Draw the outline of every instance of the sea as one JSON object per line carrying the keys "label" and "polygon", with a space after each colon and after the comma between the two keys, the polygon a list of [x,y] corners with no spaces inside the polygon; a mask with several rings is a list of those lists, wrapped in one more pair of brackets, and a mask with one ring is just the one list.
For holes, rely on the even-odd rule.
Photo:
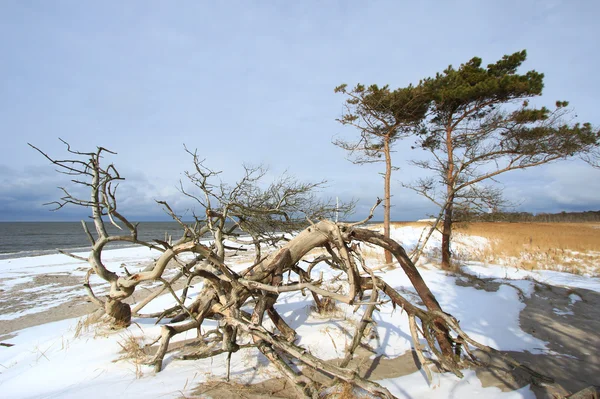
{"label": "sea", "polygon": [[[81,222],[0,222],[0,260],[51,254],[56,254],[60,250],[71,252],[84,252],[89,250],[91,246],[82,226]],[[176,242],[182,235],[182,227],[176,222],[138,222],[138,239],[145,241],[163,240],[167,241],[171,239]],[[128,234],[128,230],[120,231],[108,222],[106,226],[109,234],[121,235]],[[133,246],[129,243],[114,242],[109,244],[109,248],[115,248]],[[86,222],[89,231],[96,237],[95,229],[92,222]],[[243,236],[243,232],[237,231]]]}
{"label": "sea", "polygon": [[[83,252],[90,249],[90,243],[85,233],[81,222],[0,222],[0,259],[6,259],[53,254],[57,253],[57,250],[65,250],[71,252]],[[182,233],[181,226],[175,222],[140,222],[138,226],[138,238],[147,241],[151,241],[155,239],[164,240],[170,237],[175,241],[181,237]],[[127,230],[121,231],[112,226],[107,224],[108,234],[127,234]],[[127,243],[111,243],[110,248],[126,247],[132,245]],[[93,223],[87,223],[89,230],[95,237],[95,231]]]}

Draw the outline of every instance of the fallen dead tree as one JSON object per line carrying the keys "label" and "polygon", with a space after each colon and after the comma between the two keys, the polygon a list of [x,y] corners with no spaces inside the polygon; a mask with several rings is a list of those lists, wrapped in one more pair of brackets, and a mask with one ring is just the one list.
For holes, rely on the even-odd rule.
{"label": "fallen dead tree", "polygon": [[[292,381],[301,397],[317,398],[325,386],[343,381],[383,398],[394,398],[387,389],[347,367],[380,305],[389,300],[407,314],[415,350],[424,370],[431,380],[430,366],[462,376],[461,370],[474,364],[481,365],[480,353],[503,358],[508,368],[524,371],[534,383],[553,383],[550,379],[520,364],[499,352],[473,340],[461,329],[458,321],[444,311],[401,246],[396,242],[374,231],[361,227],[372,215],[361,223],[334,223],[325,216],[339,210],[315,198],[311,191],[319,184],[302,184],[286,177],[261,190],[259,182],[264,175],[262,168],[245,168],[244,177],[231,187],[215,180],[219,174],[206,168],[195,153],[189,152],[194,161],[195,171],[186,174],[198,194],[181,187],[182,193],[194,199],[203,210],[202,215],[195,215],[194,223],[184,223],[166,202],[159,202],[181,227],[183,236],[174,243],[158,240],[148,242],[139,240],[137,226],[120,213],[116,196],[117,184],[122,178],[113,165],[103,166],[101,160],[111,152],[103,148],[87,153],[77,152],[66,146],[73,159],[57,160],[36,148],[64,173],[74,176],[73,181],[89,188],[90,198],[77,198],[64,188],[64,196],[55,203],[59,209],[69,203],[90,208],[95,231],[91,232],[83,222],[84,230],[91,243],[85,286],[91,299],[116,327],[129,326],[132,317],[150,317],[159,320],[170,319],[152,345],[155,350],[148,362],[159,373],[173,337],[186,331],[197,330],[196,350],[181,357],[187,359],[204,358],[227,353],[228,364],[231,354],[248,347],[255,347],[288,379]],[[311,295],[318,311],[332,301],[356,306],[363,311],[361,320],[356,327],[344,359],[336,366],[314,355],[295,343],[296,333],[276,309],[280,293],[298,291]],[[360,248],[365,245],[375,246],[391,253],[410,280],[422,303],[418,307],[403,296],[370,269],[362,257]],[[125,267],[123,275],[108,269],[102,261],[102,252],[111,242],[126,242],[155,249],[162,254],[151,266],[137,273],[130,273]],[[344,291],[330,290],[312,270],[318,264],[325,264],[345,277]],[[249,244],[255,248],[255,264],[241,271],[233,271],[227,256]],[[171,293],[177,304],[154,314],[142,314],[143,308],[163,293]],[[156,282],[162,283],[162,288],[153,291],[133,307],[125,302],[139,287]],[[96,296],[89,280],[93,273],[110,284],[110,292],[103,298]],[[218,327],[201,334],[203,323],[208,320],[218,320]],[[116,225],[124,234],[109,234],[107,224]],[[165,270],[175,267],[179,271],[168,280],[165,276]],[[188,291],[201,286],[193,301],[188,301]],[[173,287],[182,281],[183,291],[178,295]],[[315,372],[328,382],[312,378]],[[250,237],[244,241],[239,240],[242,232]],[[427,342],[424,348],[420,343],[422,337]],[[290,237],[283,233],[298,232]],[[265,254],[266,246],[272,249]]]}

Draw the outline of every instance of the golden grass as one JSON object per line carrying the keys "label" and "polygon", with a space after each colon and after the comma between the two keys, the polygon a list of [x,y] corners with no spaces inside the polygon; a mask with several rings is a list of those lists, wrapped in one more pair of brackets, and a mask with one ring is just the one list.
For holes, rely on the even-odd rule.
{"label": "golden grass", "polygon": [[[600,223],[595,222],[583,223],[528,223],[479,222],[475,223],[455,223],[454,230],[457,235],[485,237],[489,242],[489,246],[484,249],[470,251],[467,259],[461,253],[461,260],[470,260],[514,266],[528,270],[537,269],[555,270],[568,272],[576,274],[588,274],[594,276],[600,276]],[[409,226],[427,228],[431,224],[427,222],[392,222],[392,226],[398,228]],[[368,251],[367,256],[383,257],[382,251]],[[382,224],[373,224],[371,228],[382,228]],[[461,241],[460,237],[455,237],[455,241]]]}
{"label": "golden grass", "polygon": [[133,365],[136,378],[141,378],[143,375],[142,367],[149,356],[145,349],[147,349],[143,342],[143,338],[134,336],[131,332],[124,332],[121,341],[117,343],[121,348],[121,356],[116,361],[125,360]]}
{"label": "golden grass", "polygon": [[357,391],[352,384],[343,382],[333,387],[330,393],[328,393],[322,398],[327,399],[357,399],[368,398],[372,395],[367,395],[366,391],[364,394],[360,393],[357,393]]}
{"label": "golden grass", "polygon": [[99,337],[105,337],[109,335],[110,329],[109,322],[104,318],[105,316],[104,311],[99,309],[92,313],[79,319],[74,332],[74,338],[78,338],[85,334],[91,331],[95,332],[94,333],[94,338]]}
{"label": "golden grass", "polygon": [[482,222],[480,223],[456,224],[455,231],[463,234],[484,237],[490,241],[490,246],[477,256],[481,261],[506,263],[528,269],[546,269],[566,271],[579,274],[586,273],[594,275],[600,275],[600,223],[518,223]]}

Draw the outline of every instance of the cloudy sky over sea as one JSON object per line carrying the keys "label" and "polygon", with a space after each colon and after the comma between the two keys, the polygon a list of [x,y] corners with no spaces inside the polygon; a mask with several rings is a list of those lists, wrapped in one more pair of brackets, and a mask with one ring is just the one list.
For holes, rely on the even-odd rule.
{"label": "cloudy sky over sea", "polygon": [[[56,173],[47,160],[26,145],[29,141],[59,159],[66,155],[59,136],[78,150],[89,151],[100,145],[119,153],[110,159],[127,179],[121,186],[122,210],[133,219],[160,219],[163,213],[153,200],[167,200],[181,212],[192,205],[177,190],[179,180],[193,165],[183,146],[195,149],[211,168],[223,171],[223,179],[231,181],[240,175],[242,163],[270,165],[270,177],[286,172],[306,181],[329,180],[321,195],[359,200],[357,217],[362,217],[382,192],[381,165],[357,166],[346,161],[344,152],[330,143],[334,137],[355,138],[357,132],[334,121],[342,114],[344,97],[332,91],[341,83],[389,84],[393,88],[403,86],[479,55],[487,65],[507,54],[527,48],[528,58],[521,71],[533,69],[546,74],[543,102],[550,106],[557,100],[569,100],[579,119],[600,126],[599,100],[600,84],[598,47],[600,3],[593,1],[274,1],[26,1],[0,1],[0,121],[2,140],[0,147],[0,220],[72,220],[82,217],[77,208],[51,213],[42,204],[61,196],[57,186],[68,186],[69,178]],[[577,160],[504,175],[499,182],[520,211],[543,212],[600,210],[600,172]],[[396,147],[393,195],[393,219],[414,220],[435,212],[430,203],[400,186],[422,173],[405,162],[417,155],[406,142]]]}

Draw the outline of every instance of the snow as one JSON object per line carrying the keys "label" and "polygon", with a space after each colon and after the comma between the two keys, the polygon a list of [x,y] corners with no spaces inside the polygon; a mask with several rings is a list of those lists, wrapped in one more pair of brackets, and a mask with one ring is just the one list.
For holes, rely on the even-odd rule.
{"label": "snow", "polygon": [[514,399],[535,399],[535,394],[530,390],[528,385],[522,388],[512,392],[502,392],[499,388],[491,387],[483,388],[474,371],[466,370],[464,373],[464,378],[461,379],[450,373],[435,374],[435,378],[432,388],[423,383],[423,376],[419,373],[415,373],[405,376],[397,378],[379,381],[379,383],[387,388],[392,394],[401,399],[436,399],[459,398]]}
{"label": "snow", "polygon": [[561,316],[570,315],[574,315],[573,311],[571,310],[566,310],[566,311],[558,309],[559,308],[553,308],[553,312],[558,315]]}
{"label": "snow", "polygon": [[583,300],[582,299],[578,294],[574,293],[573,293],[569,295],[569,297],[571,304],[572,305],[579,301]]}
{"label": "snow", "polygon": [[[26,305],[35,303],[40,305],[31,306],[8,313],[0,314],[0,320],[7,320],[32,314],[43,312],[51,308],[59,306],[77,297],[85,296],[85,290],[82,285],[88,266],[86,262],[60,254],[35,256],[21,258],[0,260],[0,290],[7,291],[17,288],[21,294],[31,294],[31,299],[22,303]],[[145,267],[144,263],[159,256],[161,252],[143,247],[131,247],[110,250],[103,252],[103,261],[110,270],[123,271],[121,265],[125,264],[130,272],[138,271]],[[77,284],[69,286],[58,286],[45,280],[54,276],[66,276],[68,275],[77,277]],[[92,275],[92,283],[97,294],[101,294],[109,288],[108,284]],[[75,253],[75,255],[86,258],[89,253]]]}
{"label": "snow", "polygon": [[[10,340],[15,346],[3,349],[0,353],[0,364],[4,365],[0,380],[3,398],[33,398],[37,397],[52,398],[99,398],[117,396],[126,398],[149,397],[179,397],[186,388],[205,378],[208,370],[219,375],[224,375],[224,357],[190,362],[171,362],[161,373],[153,374],[146,365],[142,370],[149,375],[136,379],[136,366],[127,361],[114,361],[121,356],[119,343],[126,338],[125,333],[112,334],[105,336],[94,336],[94,332],[88,332],[78,338],[74,338],[75,320],[67,320],[30,328],[19,332],[18,336]],[[232,358],[232,370],[246,370],[253,365],[237,356]],[[141,327],[147,333],[158,333],[160,326]]]}
{"label": "snow", "polygon": [[1,276],[2,280],[0,283],[0,290],[4,290],[3,291],[11,289],[16,286],[19,285],[28,283],[33,281],[33,277],[19,277],[13,278],[5,276]]}
{"label": "snow", "polygon": [[[401,226],[392,228],[390,233],[390,237],[402,245],[408,253],[414,249],[421,238],[426,236],[429,232],[429,227],[407,226]],[[451,249],[454,255],[460,257],[466,256],[470,253],[483,250],[489,245],[488,241],[485,237],[467,235],[460,233],[455,233],[451,245]],[[442,237],[440,232],[436,230],[432,234],[427,243],[424,249],[427,254],[434,255],[440,251]],[[375,251],[383,253],[383,250],[378,249]],[[380,228],[379,231],[382,232],[384,228]]]}
{"label": "snow", "polygon": [[[0,260],[0,278],[3,282],[6,278],[18,279],[16,278],[31,277],[40,275],[57,274],[85,275],[87,268],[87,263],[83,261],[60,254],[54,254],[52,255],[34,256],[21,258]],[[128,248],[113,249],[103,252],[103,261],[108,268],[117,269],[124,263],[128,265],[135,265],[153,258],[157,258],[161,252],[143,247],[126,247]],[[73,254],[82,257],[87,258],[88,252],[82,252]],[[15,282],[21,284],[21,281]]]}
{"label": "snow", "polygon": [[530,279],[550,285],[563,287],[576,288],[580,288],[600,292],[600,278],[573,274],[549,270],[530,270],[530,271],[509,266],[489,265],[484,265],[478,262],[471,262],[463,267],[463,271],[481,277],[514,280]]}
{"label": "snow", "polygon": [[10,313],[0,314],[0,320],[12,320],[10,319],[43,312],[54,307],[60,306],[61,304],[65,303],[74,298],[81,296],[81,293],[72,291],[64,293],[65,292],[54,292],[50,290],[44,293],[45,299],[41,304],[38,300],[23,301],[21,304],[27,306],[22,310]]}
{"label": "snow", "polygon": [[[161,327],[146,319],[136,319],[128,329],[120,332],[92,330],[76,334],[78,319],[69,319],[28,328],[14,333],[14,337],[2,340],[15,346],[0,348],[0,389],[3,398],[98,398],[118,396],[123,398],[146,397],[176,398],[190,393],[194,385],[207,380],[221,380],[225,375],[225,355],[194,361],[178,361],[167,355],[162,372],[156,373],[148,366],[136,365],[133,360],[122,359],[121,344],[129,339],[153,338],[159,336]],[[421,268],[423,277],[445,311],[454,315],[460,321],[462,328],[476,340],[501,350],[548,353],[547,344],[523,331],[519,324],[519,313],[525,306],[520,297],[532,295],[534,280],[554,285],[584,288],[600,292],[600,279],[550,271],[525,271],[520,269],[470,262],[464,269],[467,273],[480,277],[492,278],[501,283],[497,291],[487,291],[455,284],[462,278],[433,268]],[[349,306],[342,306],[329,317],[322,317],[311,310],[312,298],[298,293],[286,293],[281,295],[276,308],[299,335],[298,343],[326,360],[342,357],[356,323],[362,313]],[[22,291],[33,294],[52,295],[53,300],[38,309],[0,315],[0,321],[14,318],[66,302],[82,289],[63,292],[51,282],[38,287],[30,286],[36,277],[56,274],[85,275],[86,263],[63,255],[48,255],[0,261],[0,289],[5,290],[22,287]],[[528,386],[512,392],[502,392],[496,387],[483,388],[474,371],[465,370],[463,380],[449,374],[434,374],[433,385],[429,385],[421,372],[379,381],[399,398],[535,398]],[[388,302],[375,316],[377,327],[371,344],[378,353],[392,358],[411,350],[408,321],[401,309],[394,309]],[[232,380],[243,383],[257,382],[278,375],[256,349],[243,349],[232,356]],[[143,248],[121,248],[104,252],[104,259],[109,268],[120,271],[123,263],[132,271],[142,269],[147,261],[157,257],[159,252]],[[413,288],[403,271],[399,268],[380,274],[386,281],[403,295],[418,301]],[[392,235],[409,251],[416,243],[422,232],[420,228],[402,227],[394,230]],[[486,245],[485,238],[462,236],[454,240],[455,251],[476,251]],[[155,312],[175,302],[168,293],[147,306],[143,312]],[[195,337],[195,330],[175,337],[174,342]],[[432,250],[439,245],[439,238],[434,234],[428,246]],[[576,294],[570,294],[570,307],[582,299]],[[327,268],[319,266],[314,271],[326,270],[325,279],[333,277]],[[200,289],[201,284],[196,284],[190,298]],[[251,263],[239,263],[234,269],[239,269]],[[570,315],[570,309],[553,311]]]}

